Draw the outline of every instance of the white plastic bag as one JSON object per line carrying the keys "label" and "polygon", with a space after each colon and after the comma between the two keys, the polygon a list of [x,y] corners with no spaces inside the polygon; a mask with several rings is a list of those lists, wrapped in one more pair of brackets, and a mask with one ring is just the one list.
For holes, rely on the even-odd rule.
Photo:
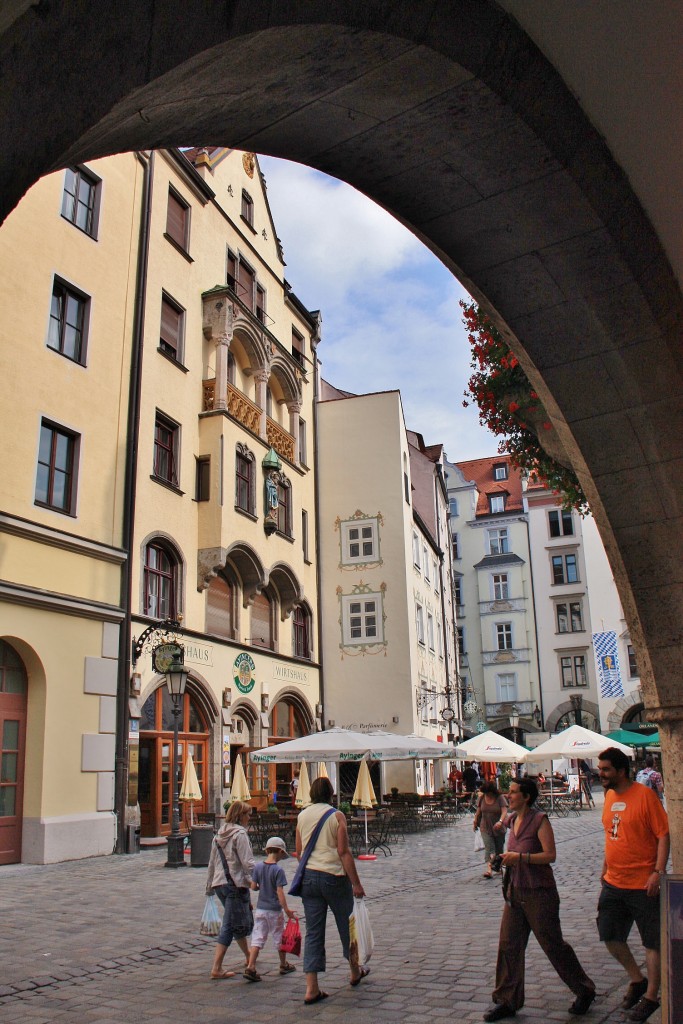
{"label": "white plastic bag", "polygon": [[370,960],[374,947],[374,939],[368,911],[364,899],[354,897],[354,909],[349,919],[350,941],[349,962],[352,967],[360,968]]}
{"label": "white plastic bag", "polygon": [[476,852],[480,851],[484,849],[484,843],[482,835],[480,830],[476,830],[474,833],[474,851]]}
{"label": "white plastic bag", "polygon": [[215,894],[210,894],[206,899],[200,925],[200,934],[207,936],[214,937],[219,934],[222,920],[222,909],[218,900]]}

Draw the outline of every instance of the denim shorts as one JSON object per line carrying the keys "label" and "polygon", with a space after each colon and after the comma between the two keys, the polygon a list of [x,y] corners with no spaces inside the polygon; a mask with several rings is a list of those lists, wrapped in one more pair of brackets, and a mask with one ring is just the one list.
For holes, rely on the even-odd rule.
{"label": "denim shorts", "polygon": [[602,888],[599,899],[597,921],[600,941],[626,943],[633,924],[635,922],[645,948],[657,951],[660,947],[660,905],[659,896],[651,897],[643,890],[620,889],[603,881]]}

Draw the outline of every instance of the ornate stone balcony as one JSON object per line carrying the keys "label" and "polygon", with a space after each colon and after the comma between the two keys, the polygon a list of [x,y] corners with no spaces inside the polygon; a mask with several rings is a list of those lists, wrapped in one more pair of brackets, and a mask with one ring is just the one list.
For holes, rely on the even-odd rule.
{"label": "ornate stone balcony", "polygon": [[526,648],[517,648],[515,649],[508,649],[482,652],[482,661],[484,665],[499,664],[508,664],[518,662],[529,662],[530,649]]}
{"label": "ornate stone balcony", "polygon": [[[261,412],[258,406],[249,399],[238,389],[229,382],[227,388],[227,410],[230,415],[252,432],[258,435],[260,426]],[[215,409],[215,379],[203,381],[203,406],[205,412]]]}
{"label": "ornate stone balcony", "polygon": [[521,716],[532,716],[536,705],[534,701],[509,701],[500,703],[486,703],[486,712],[487,718],[492,718],[509,717],[513,712],[513,707],[517,708],[517,713]]}
{"label": "ornate stone balcony", "polygon": [[268,443],[274,448],[277,453],[291,462],[295,462],[295,444],[294,437],[287,431],[269,417],[266,418],[266,435]]}

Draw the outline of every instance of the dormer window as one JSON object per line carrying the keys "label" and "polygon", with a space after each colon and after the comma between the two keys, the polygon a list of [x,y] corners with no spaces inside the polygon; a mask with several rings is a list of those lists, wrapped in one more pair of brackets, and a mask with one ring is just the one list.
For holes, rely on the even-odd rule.
{"label": "dormer window", "polygon": [[490,504],[490,513],[501,513],[505,511],[505,496],[502,494],[490,496],[489,500]]}
{"label": "dormer window", "polygon": [[508,467],[506,463],[494,465],[493,470],[493,474],[494,480],[499,481],[508,479]]}

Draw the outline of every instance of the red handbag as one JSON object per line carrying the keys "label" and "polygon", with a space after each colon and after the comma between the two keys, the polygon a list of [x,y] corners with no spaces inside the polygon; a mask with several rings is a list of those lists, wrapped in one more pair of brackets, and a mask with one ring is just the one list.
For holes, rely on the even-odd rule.
{"label": "red handbag", "polygon": [[295,956],[300,956],[301,952],[301,934],[298,919],[291,917],[288,921],[283,933],[279,948],[280,951],[291,954]]}

